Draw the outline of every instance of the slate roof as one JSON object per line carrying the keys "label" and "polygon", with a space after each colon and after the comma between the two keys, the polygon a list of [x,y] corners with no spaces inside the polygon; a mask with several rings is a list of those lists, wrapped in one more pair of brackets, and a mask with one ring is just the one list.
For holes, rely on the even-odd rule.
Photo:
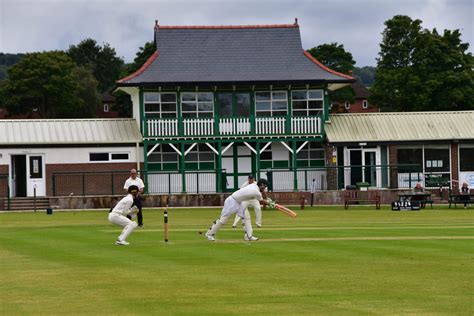
{"label": "slate roof", "polygon": [[474,140],[474,111],[451,111],[449,112],[388,112],[356,114],[334,114],[329,116],[330,122],[325,124],[325,129],[327,138],[330,143],[374,142],[428,141],[449,140]]}
{"label": "slate roof", "polygon": [[132,119],[40,119],[38,120],[0,120],[0,145],[64,145],[87,144],[133,144],[142,142],[142,136],[139,130],[136,120]]}
{"label": "slate roof", "polygon": [[302,48],[299,25],[295,24],[248,26],[193,26],[189,27],[179,26],[155,26],[156,53],[137,72],[116,82],[120,86],[159,83],[235,83],[282,82],[289,83],[293,82],[304,83],[322,82],[333,83],[349,83],[355,80],[350,76],[341,74],[326,67],[317,61]]}

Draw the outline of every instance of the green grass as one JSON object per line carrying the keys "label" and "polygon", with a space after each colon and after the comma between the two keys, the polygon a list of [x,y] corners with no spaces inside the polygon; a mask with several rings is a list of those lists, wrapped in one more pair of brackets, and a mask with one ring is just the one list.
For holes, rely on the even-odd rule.
{"label": "green grass", "polygon": [[219,216],[220,209],[169,209],[170,243],[163,243],[163,214],[161,210],[145,210],[145,228],[136,230],[129,238],[131,245],[126,247],[113,244],[121,228],[108,223],[106,211],[35,213],[0,213],[0,315],[52,314],[131,315],[145,314],[154,315],[474,315],[474,209],[451,210],[437,206],[432,210],[392,212],[387,208],[377,211],[370,207],[353,207],[346,211],[339,207],[321,207],[299,211],[299,216],[293,219],[275,211],[263,211],[264,228],[254,230],[260,241],[244,243],[242,229],[232,229],[229,224],[218,234],[216,243],[209,242],[197,231],[205,231],[213,220]]}

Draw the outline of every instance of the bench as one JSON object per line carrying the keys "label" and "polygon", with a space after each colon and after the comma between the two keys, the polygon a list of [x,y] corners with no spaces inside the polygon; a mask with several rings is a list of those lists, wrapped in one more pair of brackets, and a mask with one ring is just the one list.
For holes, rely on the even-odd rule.
{"label": "bench", "polygon": [[453,195],[450,195],[448,200],[449,206],[450,209],[453,203],[456,209],[457,205],[458,204],[464,204],[465,206],[468,204],[474,204],[474,194],[457,194]]}
{"label": "bench", "polygon": [[363,191],[353,190],[349,190],[345,192],[344,199],[344,209],[348,209],[350,204],[358,205],[363,204],[374,204],[376,205],[376,209],[380,209],[380,200],[381,200],[380,196],[378,192],[372,191]]}

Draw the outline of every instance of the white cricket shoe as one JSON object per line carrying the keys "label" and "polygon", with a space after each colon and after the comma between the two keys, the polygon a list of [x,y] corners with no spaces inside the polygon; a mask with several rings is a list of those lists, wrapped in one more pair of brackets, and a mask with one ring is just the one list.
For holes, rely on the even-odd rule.
{"label": "white cricket shoe", "polygon": [[256,224],[257,228],[261,228],[263,226],[260,224]]}
{"label": "white cricket shoe", "polygon": [[121,245],[128,246],[130,243],[126,241],[122,241],[118,240],[114,243],[117,245]]}
{"label": "white cricket shoe", "polygon": [[256,241],[260,239],[254,236],[252,236],[248,237],[246,234],[244,237],[245,242],[246,241]]}
{"label": "white cricket shoe", "polygon": [[210,235],[209,232],[206,232],[205,236],[206,236],[209,241],[215,241],[215,240],[214,236]]}

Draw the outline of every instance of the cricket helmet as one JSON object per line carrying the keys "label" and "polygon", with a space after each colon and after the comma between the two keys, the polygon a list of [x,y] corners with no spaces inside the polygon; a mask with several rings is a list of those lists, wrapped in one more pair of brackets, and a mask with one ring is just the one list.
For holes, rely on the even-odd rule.
{"label": "cricket helmet", "polygon": [[257,185],[258,186],[260,187],[262,185],[266,187],[268,187],[268,181],[266,179],[262,178],[258,180]]}
{"label": "cricket helmet", "polygon": [[137,193],[139,190],[138,186],[134,185],[130,185],[132,186],[129,186],[128,191],[128,193]]}

